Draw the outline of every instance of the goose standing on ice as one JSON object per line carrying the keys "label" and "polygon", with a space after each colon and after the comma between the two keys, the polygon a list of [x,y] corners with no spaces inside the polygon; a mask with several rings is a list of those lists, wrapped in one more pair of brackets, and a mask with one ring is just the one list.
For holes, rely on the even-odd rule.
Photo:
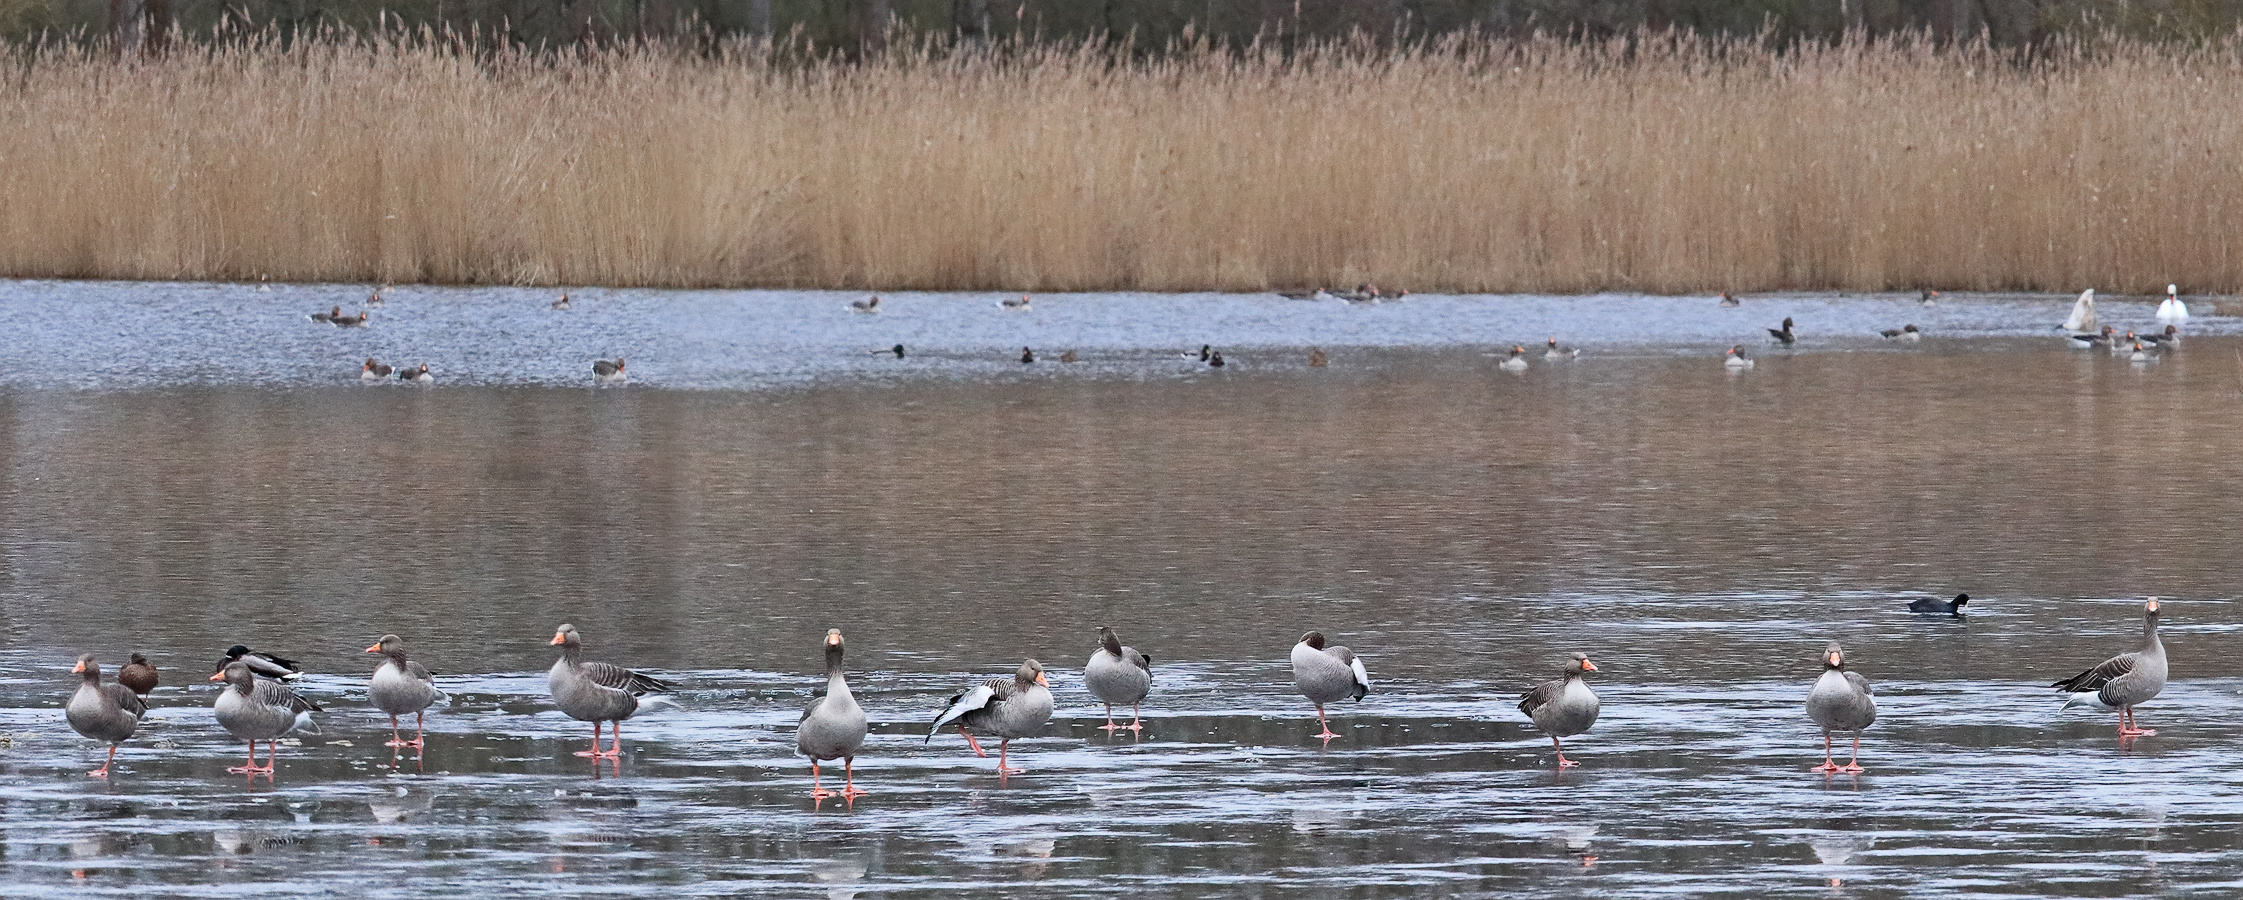
{"label": "goose standing on ice", "polygon": [[2166,681],[2168,672],[2167,655],[2159,637],[2160,612],[2157,597],[2149,597],[2144,606],[2144,646],[2141,650],[2116,656],[2074,676],[2053,683],[2052,687],[2070,694],[2064,708],[2087,706],[2120,712],[2119,733],[2121,737],[2152,735],[2155,731],[2138,728],[2132,708],[2159,696]]}
{"label": "goose standing on ice", "polygon": [[[1099,628],[1099,649],[1094,652],[1086,666],[1084,675],[1085,687],[1107,707],[1107,721],[1100,729],[1109,731],[1120,730],[1142,731],[1140,705],[1149,692],[1151,681],[1149,656],[1121,643],[1117,633],[1109,626]],[[1113,720],[1113,707],[1122,704],[1131,705],[1134,720],[1130,726],[1116,725]]]}
{"label": "goose standing on ice", "polygon": [[1794,322],[1791,317],[1787,317],[1783,320],[1781,329],[1770,328],[1766,329],[1774,341],[1785,347],[1792,347],[1796,342],[1796,336],[1794,332]]}
{"label": "goose standing on ice", "polygon": [[81,676],[81,683],[67,702],[65,710],[67,723],[81,736],[109,743],[109,751],[104,766],[87,774],[93,777],[107,778],[113,764],[118,745],[132,736],[146,711],[146,706],[140,695],[121,683],[103,684],[93,653],[80,655],[73,671]]}
{"label": "goose standing on ice", "polygon": [[[214,705],[214,715],[221,726],[235,737],[249,742],[249,758],[245,765],[227,769],[231,774],[272,775],[279,737],[300,730],[317,735],[320,730],[310,714],[322,711],[321,707],[298,695],[277,681],[261,679],[252,674],[251,664],[245,659],[229,662],[209,679],[226,683]],[[268,743],[267,763],[261,767],[255,763],[255,744],[261,740]]]}
{"label": "goose standing on ice", "polygon": [[[1876,721],[1876,705],[1870,685],[1860,674],[1844,670],[1843,652],[1838,642],[1832,640],[1826,646],[1823,656],[1824,671],[1810,691],[1806,705],[1809,716],[1824,731],[1826,762],[1812,770],[1827,773],[1841,772],[1859,774],[1864,770],[1858,764],[1860,733]],[[1833,731],[1853,732],[1854,736],[1853,756],[1845,767],[1836,766],[1831,753],[1831,735]]]}
{"label": "goose standing on ice", "polygon": [[986,757],[986,752],[974,737],[975,730],[1000,739],[999,776],[1022,773],[1024,769],[1009,767],[1007,757],[1010,740],[1040,734],[1052,714],[1054,703],[1044,668],[1033,658],[1024,661],[1011,680],[993,679],[973,686],[967,691],[953,697],[931,727],[927,742],[946,725],[955,722],[960,733],[979,756]]}
{"label": "goose standing on ice", "polygon": [[2177,284],[2168,284],[2168,297],[2158,307],[2154,317],[2160,322],[2177,323],[2188,321],[2189,314],[2185,304],[2177,297]]}
{"label": "goose standing on ice", "polygon": [[1328,741],[1340,736],[1330,730],[1323,706],[1345,698],[1359,701],[1370,692],[1370,682],[1362,660],[1344,646],[1325,647],[1325,637],[1320,632],[1310,631],[1292,649],[1290,657],[1297,688],[1316,707],[1321,730],[1315,737]]}
{"label": "goose standing on ice", "polygon": [[[434,686],[432,674],[421,664],[409,658],[400,638],[394,634],[385,634],[364,652],[381,654],[385,657],[372,674],[369,684],[369,700],[378,709],[389,715],[392,721],[392,737],[384,747],[425,749],[425,731],[423,723],[426,709],[432,704],[450,698]],[[402,740],[399,729],[401,716],[408,713],[416,716],[416,737],[411,741]]]}
{"label": "goose standing on ice", "polygon": [[[840,629],[830,629],[825,639],[827,682],[824,694],[805,710],[798,725],[797,740],[798,751],[811,759],[813,774],[813,799],[822,799],[838,795],[849,800],[867,793],[853,786],[853,759],[868,733],[868,718],[851,693],[842,668],[844,643]],[[841,759],[845,767],[845,787],[837,793],[821,788],[819,761]]]}
{"label": "goose standing on ice", "polygon": [[[595,759],[621,759],[620,722],[659,700],[652,698],[642,701],[644,695],[671,691],[672,687],[663,681],[610,663],[581,661],[581,633],[571,624],[561,624],[549,644],[561,647],[561,656],[548,672],[549,693],[561,711],[573,720],[593,722],[594,736],[591,749],[573,753]],[[601,751],[599,744],[602,722],[613,722],[611,749]]]}
{"label": "goose standing on ice", "polygon": [[1598,670],[1585,653],[1574,652],[1566,665],[1560,679],[1543,683],[1522,697],[1518,708],[1530,718],[1538,729],[1549,735],[1557,752],[1559,769],[1574,767],[1579,764],[1565,758],[1560,738],[1584,733],[1593,725],[1599,714],[1600,702],[1583,678],[1583,673]]}

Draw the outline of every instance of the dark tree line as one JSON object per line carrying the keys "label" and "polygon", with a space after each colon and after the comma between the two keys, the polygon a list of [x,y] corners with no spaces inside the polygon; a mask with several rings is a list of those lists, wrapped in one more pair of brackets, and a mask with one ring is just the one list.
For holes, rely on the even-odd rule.
{"label": "dark tree line", "polygon": [[1103,40],[1154,50],[1190,38],[1224,42],[1321,40],[1359,35],[1376,40],[1411,40],[1469,31],[1498,35],[1549,33],[1592,38],[1669,27],[1713,35],[1768,34],[1783,40],[1830,40],[1852,29],[1878,34],[1918,30],[1948,40],[1981,37],[2001,46],[2029,46],[2058,36],[2113,34],[2153,40],[2207,40],[2232,35],[2243,23],[2243,3],[2235,0],[387,0],[17,0],[0,4],[0,37],[19,40],[106,34],[121,47],[138,47],[174,32],[190,38],[240,32],[370,29],[383,26],[474,32],[488,40],[551,46],[590,41],[682,36],[774,38],[849,52],[878,49],[888,40],[935,34],[965,42],[1022,37],[1062,41]]}

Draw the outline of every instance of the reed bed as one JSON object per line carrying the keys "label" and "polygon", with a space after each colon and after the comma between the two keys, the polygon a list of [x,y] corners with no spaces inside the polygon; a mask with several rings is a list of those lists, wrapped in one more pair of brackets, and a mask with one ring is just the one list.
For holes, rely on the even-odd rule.
{"label": "reed bed", "polygon": [[2231,291],[2243,285],[2243,52],[2234,44],[2188,48],[2128,43],[2020,56],[1901,39],[1775,49],[1760,43],[1642,35],[1605,44],[1452,42],[1411,51],[1184,52],[1133,61],[1090,46],[954,54],[908,50],[871,63],[776,63],[748,47],[703,54],[646,46],[554,55],[462,51],[441,40],[397,39],[186,47],[162,60],[121,62],[71,50],[8,51],[0,108],[0,273],[34,277],[1009,290],[1246,290],[1366,282],[1421,291],[1654,291],[1947,288]]}

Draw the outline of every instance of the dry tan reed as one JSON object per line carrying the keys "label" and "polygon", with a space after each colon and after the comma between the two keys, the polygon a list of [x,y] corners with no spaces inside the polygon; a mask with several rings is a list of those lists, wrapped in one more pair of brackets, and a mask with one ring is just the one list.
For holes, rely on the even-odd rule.
{"label": "dry tan reed", "polygon": [[1754,44],[1657,39],[1588,47],[1551,42],[1451,46],[1401,55],[1330,51],[1291,58],[1201,52],[1130,64],[1088,48],[955,57],[907,53],[876,65],[768,65],[745,51],[711,57],[643,48],[559,58],[471,56],[428,41],[191,49],[154,63],[16,50],[0,100],[0,271],[19,276],[1042,290],[1262,288],[1369,281],[1416,290],[1539,291],[1949,287],[1982,289],[2231,290],[2243,285],[2243,51],[2126,45],[2019,62],[1982,49],[1943,50],[1904,41],[1773,51]]}

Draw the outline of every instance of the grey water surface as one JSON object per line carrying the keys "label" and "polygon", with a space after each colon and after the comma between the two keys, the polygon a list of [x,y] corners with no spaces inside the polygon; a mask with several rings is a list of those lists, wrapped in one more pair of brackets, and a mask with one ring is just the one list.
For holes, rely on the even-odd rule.
{"label": "grey water surface", "polygon": [[[2185,348],[2145,363],[2067,347],[2054,330],[2071,297],[1752,297],[1730,310],[1705,297],[1425,297],[1368,306],[1239,295],[1059,295],[1007,313],[992,295],[886,295],[880,315],[855,315],[841,293],[581,291],[559,312],[545,290],[396,288],[361,330],[304,317],[364,299],[366,287],[9,282],[0,300],[0,896],[280,896],[1265,896],[2216,896],[2243,889],[2243,703],[2233,524],[2243,520],[2243,325],[2199,298]],[[211,664],[234,642],[304,661],[322,732],[284,743],[271,780],[225,774],[244,752],[211,721]],[[624,723],[625,758],[610,768],[572,756],[591,736],[545,699],[554,625],[582,628],[590,655],[675,681],[678,704]],[[1032,655],[1051,668],[1060,709],[1044,735],[1013,744],[1014,777],[926,726],[947,697]],[[822,681],[820,637],[845,631],[852,685],[874,720],[854,803],[813,802],[791,730]],[[102,752],[61,720],[76,653],[151,655],[166,679],[111,779],[88,779]],[[2112,714],[2064,710],[2048,683],[2140,643],[2142,594],[2162,596],[2174,681],[2140,716],[2157,735],[2120,743]],[[1859,777],[1825,777],[1803,700],[1830,638],[1879,690]],[[398,632],[454,699],[431,714],[426,755],[386,750],[387,720],[365,704],[366,645]],[[1565,773],[1514,703],[1576,649],[1591,654],[1605,711]],[[1078,678],[1104,623],[1155,660],[1143,735],[1112,734]],[[1292,692],[1285,654],[1312,627],[1365,657],[1374,692],[1330,709],[1338,740],[1317,742],[1314,710]],[[432,368],[435,386],[359,383],[367,357]],[[1584,353],[1508,374],[1497,359],[1552,336]],[[2144,298],[2103,298],[2105,321],[2154,331]],[[1906,614],[1910,598],[1973,595],[1963,619]],[[595,388],[588,363],[621,355],[632,382]],[[1789,315],[1802,344],[1779,351],[1761,330]],[[1759,364],[1730,373],[1720,351],[1739,342]],[[1225,352],[1221,371],[1184,358],[1204,343]],[[1926,328],[1921,344],[1879,339],[1905,322]]]}

